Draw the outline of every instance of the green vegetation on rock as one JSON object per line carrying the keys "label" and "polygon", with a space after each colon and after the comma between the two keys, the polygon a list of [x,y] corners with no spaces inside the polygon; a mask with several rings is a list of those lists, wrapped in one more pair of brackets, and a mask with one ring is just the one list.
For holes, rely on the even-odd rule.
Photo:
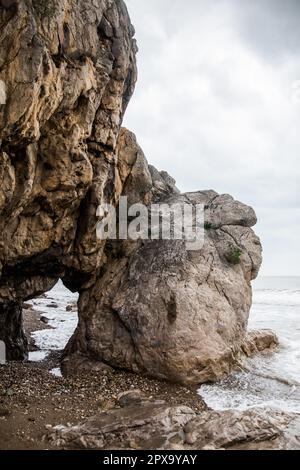
{"label": "green vegetation on rock", "polygon": [[231,252],[229,252],[226,256],[227,261],[232,264],[235,265],[239,264],[241,260],[241,256],[243,253],[243,252],[240,248],[236,247],[234,247]]}

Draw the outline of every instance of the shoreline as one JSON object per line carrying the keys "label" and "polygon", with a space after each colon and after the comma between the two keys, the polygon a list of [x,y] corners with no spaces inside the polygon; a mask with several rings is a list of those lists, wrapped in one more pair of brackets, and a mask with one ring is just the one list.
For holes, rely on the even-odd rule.
{"label": "shoreline", "polygon": [[[62,442],[48,439],[49,431],[60,425],[66,429],[71,425],[76,426],[80,423],[85,423],[104,412],[111,414],[122,412],[119,402],[119,397],[122,393],[136,391],[142,394],[147,403],[152,403],[154,407],[157,402],[165,403],[173,407],[187,407],[195,413],[196,419],[201,420],[207,413],[211,413],[212,420],[217,414],[222,421],[224,411],[219,412],[208,406],[203,399],[198,387],[188,387],[154,379],[132,373],[119,370],[91,371],[82,371],[77,375],[62,377],[53,374],[53,369],[59,371],[62,350],[49,349],[45,359],[38,362],[10,362],[0,368],[0,446],[2,450],[61,450],[66,448]],[[47,312],[51,318],[55,311],[63,318],[65,312],[70,315],[71,307],[75,316],[77,312],[71,299],[63,296],[57,299],[49,293],[42,296],[40,302],[36,300],[24,310],[24,324],[29,345],[30,352],[39,353],[47,352],[38,347],[32,334],[44,330],[57,330],[58,326],[54,327],[47,323]],[[265,441],[239,443],[235,445],[230,444],[230,449],[269,449],[272,444],[267,438]],[[254,419],[260,419],[260,413],[264,414],[266,410],[262,407],[260,411],[254,410]],[[223,429],[225,434],[229,432],[231,426],[224,424]],[[236,419],[247,422],[247,410],[246,417],[242,415]],[[240,412],[234,408],[228,411],[233,415]],[[56,300],[60,307],[52,307]],[[290,418],[285,414],[286,423]],[[138,404],[132,410],[137,411]],[[263,426],[267,425],[265,420]]]}
{"label": "shoreline", "polygon": [[87,419],[100,412],[116,408],[118,395],[123,392],[132,389],[140,389],[148,399],[153,398],[161,400],[165,400],[173,405],[187,405],[197,412],[205,410],[206,406],[195,390],[173,384],[161,382],[125,372],[114,371],[105,375],[101,374],[87,374],[66,378],[57,377],[49,373],[48,367],[55,367],[55,362],[51,357],[49,361],[44,361],[40,363],[10,363],[5,366],[1,366],[0,391],[0,446],[2,450],[35,450],[53,448],[58,449],[41,440],[46,433],[48,425],[54,426],[69,423],[74,425]]}
{"label": "shoreline", "polygon": [[[47,432],[47,426],[52,426],[70,423],[74,425],[89,418],[97,413],[116,408],[119,393],[135,389],[141,390],[148,399],[164,400],[173,405],[187,405],[196,412],[202,411],[207,408],[196,389],[186,387],[141,376],[128,372],[119,371],[93,372],[89,373],[85,371],[81,374],[66,378],[53,375],[50,371],[60,366],[60,358],[62,351],[52,351],[42,362],[9,362],[4,366],[0,366],[0,446],[2,450],[30,450],[59,449],[50,443],[43,441],[43,437]],[[37,317],[46,313],[31,309],[24,312],[26,331],[30,346],[30,352],[39,350],[32,341],[31,332],[50,328]]]}

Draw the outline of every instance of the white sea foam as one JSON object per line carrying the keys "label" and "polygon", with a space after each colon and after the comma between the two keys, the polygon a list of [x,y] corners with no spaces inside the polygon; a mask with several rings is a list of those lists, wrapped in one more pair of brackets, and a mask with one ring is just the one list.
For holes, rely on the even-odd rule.
{"label": "white sea foam", "polygon": [[300,278],[271,278],[259,280],[254,286],[253,305],[248,328],[256,329],[271,328],[278,334],[280,341],[280,347],[276,353],[271,355],[261,355],[246,361],[247,372],[235,373],[230,377],[215,384],[204,385],[200,388],[199,392],[209,406],[219,410],[232,408],[245,409],[255,406],[269,406],[290,412],[300,412]]}
{"label": "white sea foam", "polygon": [[47,323],[51,328],[34,332],[32,334],[36,345],[41,351],[62,350],[66,346],[76,327],[78,322],[78,316],[76,311],[66,312],[66,306],[77,301],[78,295],[72,293],[65,288],[60,281],[45,297],[34,299],[33,304],[35,309],[41,312],[44,317],[48,320]]}
{"label": "white sea foam", "polygon": [[62,373],[60,368],[52,368],[54,369],[50,370],[50,373],[55,376],[58,377],[62,377]]}
{"label": "white sea foam", "polygon": [[[300,412],[300,278],[290,280],[277,278],[267,281],[263,279],[255,285],[252,310],[249,323],[249,328],[271,328],[278,334],[280,341],[280,348],[275,354],[255,357],[246,361],[247,372],[235,373],[226,379],[214,384],[207,384],[202,386],[199,392],[209,406],[219,410],[233,408],[241,410],[256,406],[277,408],[289,412]],[[36,345],[41,350],[30,353],[30,361],[43,361],[52,350],[60,350],[64,348],[75,329],[78,321],[77,312],[66,312],[66,305],[77,301],[77,295],[65,289],[61,282],[45,297],[33,300],[34,308],[42,313],[48,320],[48,325],[53,328],[34,332],[33,335]],[[61,376],[61,369],[55,368],[50,372],[56,376]]]}
{"label": "white sea foam", "polygon": [[43,361],[47,357],[50,352],[51,351],[43,350],[44,351],[39,350],[37,351],[35,351],[29,352],[29,358],[28,358],[30,362],[39,362]]}

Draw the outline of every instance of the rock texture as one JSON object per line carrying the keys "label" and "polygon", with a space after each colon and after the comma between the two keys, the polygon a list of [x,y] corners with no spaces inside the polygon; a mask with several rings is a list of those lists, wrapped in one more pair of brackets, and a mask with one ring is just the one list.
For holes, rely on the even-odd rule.
{"label": "rock texture", "polygon": [[194,416],[194,412],[188,407],[184,406],[175,406],[167,405],[163,402],[147,402],[139,406],[127,407],[106,412],[92,418],[87,422],[77,426],[57,426],[49,434],[48,438],[56,443],[59,447],[66,447],[86,449],[110,449],[127,448],[142,449],[140,448],[153,449],[170,448],[172,444],[181,443],[181,435],[184,425],[188,423]]}
{"label": "rock texture", "polygon": [[212,190],[180,195],[169,176],[149,167],[133,135],[123,130],[118,164],[124,183],[123,194],[129,194],[132,203],[158,201],[170,204],[191,205],[202,204],[205,208],[205,238],[203,248],[190,252],[185,240],[145,240],[110,243],[106,246],[106,261],[102,267],[101,274],[91,288],[81,294],[79,302],[80,319],[78,328],[67,349],[68,358],[64,362],[65,370],[77,367],[73,354],[87,356],[113,366],[147,374],[158,378],[187,383],[196,384],[220,378],[229,373],[244,343],[252,297],[251,282],[257,275],[261,262],[261,243],[251,228],[256,222],[256,216],[251,208],[234,200],[230,195],[219,195]]}
{"label": "rock texture", "polygon": [[146,157],[140,147],[134,134],[126,129],[122,127],[118,141],[118,172],[120,176],[121,184],[120,186],[122,195],[128,197],[128,206],[137,203],[142,203],[146,205],[153,203],[158,202],[171,195],[180,193],[176,186],[175,180],[165,171],[159,171],[153,166],[148,164]]}
{"label": "rock texture", "polygon": [[21,315],[17,314],[21,301],[31,298],[49,289],[61,278],[70,289],[79,290],[94,275],[101,263],[103,244],[96,239],[96,207],[103,202],[116,202],[120,183],[117,166],[116,146],[123,115],[135,85],[136,75],[134,31],[122,0],[17,0],[1,2],[0,9],[0,275],[0,337],[7,340],[7,357],[13,359],[26,357],[26,343],[17,333],[21,328]]}
{"label": "rock texture", "polygon": [[[185,437],[185,442],[190,445],[195,449],[226,449],[251,443],[254,449],[267,448],[274,448],[274,439],[277,446],[283,448],[288,445],[286,435],[292,424],[299,420],[296,416],[288,415],[276,410],[253,408],[245,411],[227,410],[219,412],[215,411],[210,411],[204,412],[199,416],[192,420],[184,427]],[[299,442],[298,444],[294,441],[293,445],[295,449],[300,447]]]}
{"label": "rock texture", "polygon": [[188,450],[203,450],[239,448],[266,449],[278,448],[285,449],[299,449],[299,417],[288,415],[272,410],[252,409],[245,411],[226,410],[221,412],[207,411],[197,414],[187,406],[172,406],[164,402],[146,401],[140,403],[102,413],[79,425],[57,426],[50,428],[46,438],[59,447],[74,449],[123,449]]}
{"label": "rock texture", "polygon": [[254,356],[256,354],[263,352],[271,352],[279,346],[279,340],[275,333],[271,330],[251,330],[248,331],[244,342],[242,346],[242,352],[248,357]]}
{"label": "rock texture", "polygon": [[[22,303],[52,288],[60,277],[72,291],[79,291],[79,325],[65,352],[64,369],[91,368],[101,371],[110,366],[186,383],[197,383],[218,379],[229,372],[244,344],[251,301],[251,280],[256,277],[261,263],[261,244],[251,228],[257,221],[252,209],[229,196],[210,191],[180,194],[172,177],[149,166],[133,134],[120,128],[125,110],[134,88],[136,75],[134,31],[122,0],[16,0],[0,2],[0,67],[0,338],[6,341],[8,359],[25,359],[27,352],[26,340],[22,332]],[[137,202],[149,205],[154,202],[194,206],[201,203],[205,208],[205,242],[201,249],[190,252],[184,240],[108,242],[96,240],[97,206],[103,203],[118,204],[121,195],[127,195],[129,204]]]}
{"label": "rock texture", "polygon": [[6,354],[10,360],[17,360],[21,357],[27,357],[27,350],[28,342],[25,334],[23,330],[22,311],[22,306],[17,302],[6,302],[0,305],[0,337],[5,344]]}

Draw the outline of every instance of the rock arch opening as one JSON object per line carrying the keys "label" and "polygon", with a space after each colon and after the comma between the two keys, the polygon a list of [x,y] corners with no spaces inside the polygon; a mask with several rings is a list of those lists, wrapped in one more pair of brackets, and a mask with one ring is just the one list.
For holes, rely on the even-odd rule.
{"label": "rock arch opening", "polygon": [[65,287],[60,279],[51,290],[22,304],[23,315],[23,325],[28,344],[28,360],[31,362],[39,362],[49,360],[49,366],[56,366],[52,369],[59,373],[59,365],[62,353],[68,342],[75,330],[78,323],[78,310],[77,308],[78,294],[72,292]]}

